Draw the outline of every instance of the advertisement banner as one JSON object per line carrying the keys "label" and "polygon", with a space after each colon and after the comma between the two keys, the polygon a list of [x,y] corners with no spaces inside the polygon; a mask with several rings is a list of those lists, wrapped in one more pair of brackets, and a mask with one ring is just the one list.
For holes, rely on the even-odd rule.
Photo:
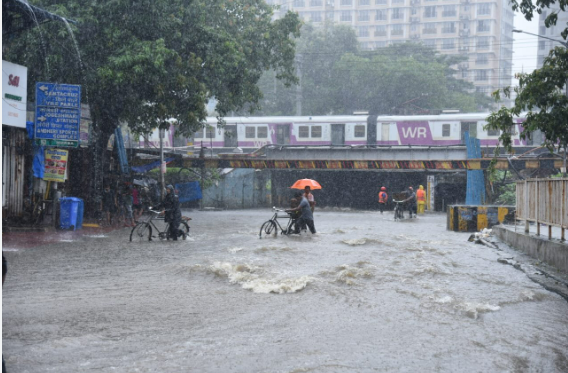
{"label": "advertisement banner", "polygon": [[66,178],[66,170],[68,158],[68,150],[54,149],[45,149],[45,170],[43,180],[50,181],[60,182],[64,182]]}
{"label": "advertisement banner", "polygon": [[2,63],[2,124],[22,128],[26,128],[27,83],[27,67],[8,62],[3,60]]}

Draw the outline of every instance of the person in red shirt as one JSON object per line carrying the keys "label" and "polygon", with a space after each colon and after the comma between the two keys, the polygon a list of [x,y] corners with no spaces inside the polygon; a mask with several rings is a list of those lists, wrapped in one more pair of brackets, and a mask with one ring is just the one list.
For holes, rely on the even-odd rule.
{"label": "person in red shirt", "polygon": [[386,187],[382,186],[384,187],[381,187],[379,194],[378,192],[378,197],[379,209],[381,213],[382,214],[383,214],[385,207],[388,201],[388,195],[386,192]]}

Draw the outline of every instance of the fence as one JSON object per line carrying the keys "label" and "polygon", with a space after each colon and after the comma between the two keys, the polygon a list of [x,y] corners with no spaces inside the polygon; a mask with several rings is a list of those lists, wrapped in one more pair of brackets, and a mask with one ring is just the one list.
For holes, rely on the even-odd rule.
{"label": "fence", "polygon": [[525,220],[525,232],[529,232],[529,222],[535,222],[537,227],[537,235],[540,235],[540,226],[543,224],[548,226],[548,238],[552,239],[552,226],[561,227],[561,239],[565,241],[565,229],[568,228],[568,179],[528,179],[530,180],[518,181],[516,185],[516,219]]}

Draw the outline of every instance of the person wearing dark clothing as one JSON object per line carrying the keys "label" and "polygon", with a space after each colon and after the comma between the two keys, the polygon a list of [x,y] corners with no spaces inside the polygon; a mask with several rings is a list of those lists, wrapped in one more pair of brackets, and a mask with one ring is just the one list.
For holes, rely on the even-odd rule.
{"label": "person wearing dark clothing", "polygon": [[409,212],[409,217],[411,218],[416,215],[417,210],[416,195],[411,186],[409,186],[407,192],[406,190],[407,198],[402,202],[405,202]]}
{"label": "person wearing dark clothing", "polygon": [[175,242],[179,236],[183,236],[185,234],[178,228],[181,223],[181,213],[179,200],[175,193],[173,185],[167,185],[166,190],[167,194],[163,201],[156,209],[165,209],[165,222],[169,224],[168,233],[168,237],[172,238]]}
{"label": "person wearing dark clothing", "polygon": [[115,194],[110,188],[110,186],[106,185],[103,192],[102,196],[101,205],[101,210],[106,213],[107,223],[110,226],[112,223],[112,218],[116,211],[117,207],[117,202]]}
{"label": "person wearing dark clothing", "polygon": [[285,211],[290,212],[301,211],[301,216],[297,220],[295,231],[296,235],[300,233],[300,229],[305,229],[306,225],[307,225],[313,235],[316,233],[313,217],[312,211],[308,199],[303,195],[300,204],[295,208]]}

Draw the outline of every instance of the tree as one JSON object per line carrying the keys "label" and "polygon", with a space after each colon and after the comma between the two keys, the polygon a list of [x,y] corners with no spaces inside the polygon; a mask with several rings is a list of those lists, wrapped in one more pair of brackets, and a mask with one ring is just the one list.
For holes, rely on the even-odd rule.
{"label": "tree", "polygon": [[[521,138],[527,139],[533,131],[541,130],[545,138],[545,145],[553,150],[555,146],[564,147],[564,157],[566,161],[566,150],[568,143],[568,91],[563,91],[563,87],[568,90],[568,44],[565,43],[565,47],[555,47],[544,60],[543,67],[530,73],[516,74],[520,84],[512,90],[516,93],[513,108],[507,108],[503,106],[489,116],[487,128],[501,130],[500,141],[508,152],[513,153],[511,136],[514,118],[526,112],[526,119],[522,127]],[[556,1],[538,0],[533,4],[531,0],[524,0],[520,2],[513,0],[512,4],[513,10],[522,12],[527,20],[531,20],[535,12],[540,13]],[[511,86],[499,91],[494,92],[493,95],[498,101],[503,93],[506,97],[511,97]],[[553,12],[544,20],[547,27],[556,24],[557,14]],[[567,11],[568,3],[564,0],[560,0],[558,3],[562,11]],[[561,34],[565,40],[568,35],[568,26]]]}
{"label": "tree", "polygon": [[62,23],[52,22],[36,28],[12,40],[5,40],[3,58],[28,66],[30,86],[37,81],[55,81],[83,85],[83,102],[89,103],[94,124],[94,132],[99,135],[101,148],[120,122],[126,122],[133,131],[147,133],[157,126],[168,127],[170,118],[176,119],[176,132],[187,136],[200,128],[206,116],[205,104],[211,96],[217,99],[216,111],[222,116],[249,103],[256,104],[262,95],[256,83],[265,70],[274,69],[278,78],[288,85],[297,81],[294,70],[295,37],[299,36],[300,21],[297,14],[289,12],[281,19],[272,21],[273,9],[262,0],[144,0],[68,1],[46,0],[37,5],[59,15],[77,21],[66,29]]}
{"label": "tree", "polygon": [[[298,42],[297,53],[301,67],[301,86],[302,108],[304,113],[310,115],[349,114],[357,110],[366,110],[378,114],[392,114],[404,112],[417,113],[425,112],[429,109],[458,108],[464,111],[475,111],[478,107],[489,105],[490,99],[480,94],[470,94],[473,85],[455,77],[457,72],[454,68],[464,57],[442,55],[427,46],[411,43],[398,44],[372,51],[361,51],[354,31],[351,27],[329,25],[325,28],[315,28],[308,23],[302,29],[302,35]],[[259,82],[265,98],[262,102],[262,113],[266,115],[295,115],[296,87],[287,89],[273,80],[270,71]]]}

